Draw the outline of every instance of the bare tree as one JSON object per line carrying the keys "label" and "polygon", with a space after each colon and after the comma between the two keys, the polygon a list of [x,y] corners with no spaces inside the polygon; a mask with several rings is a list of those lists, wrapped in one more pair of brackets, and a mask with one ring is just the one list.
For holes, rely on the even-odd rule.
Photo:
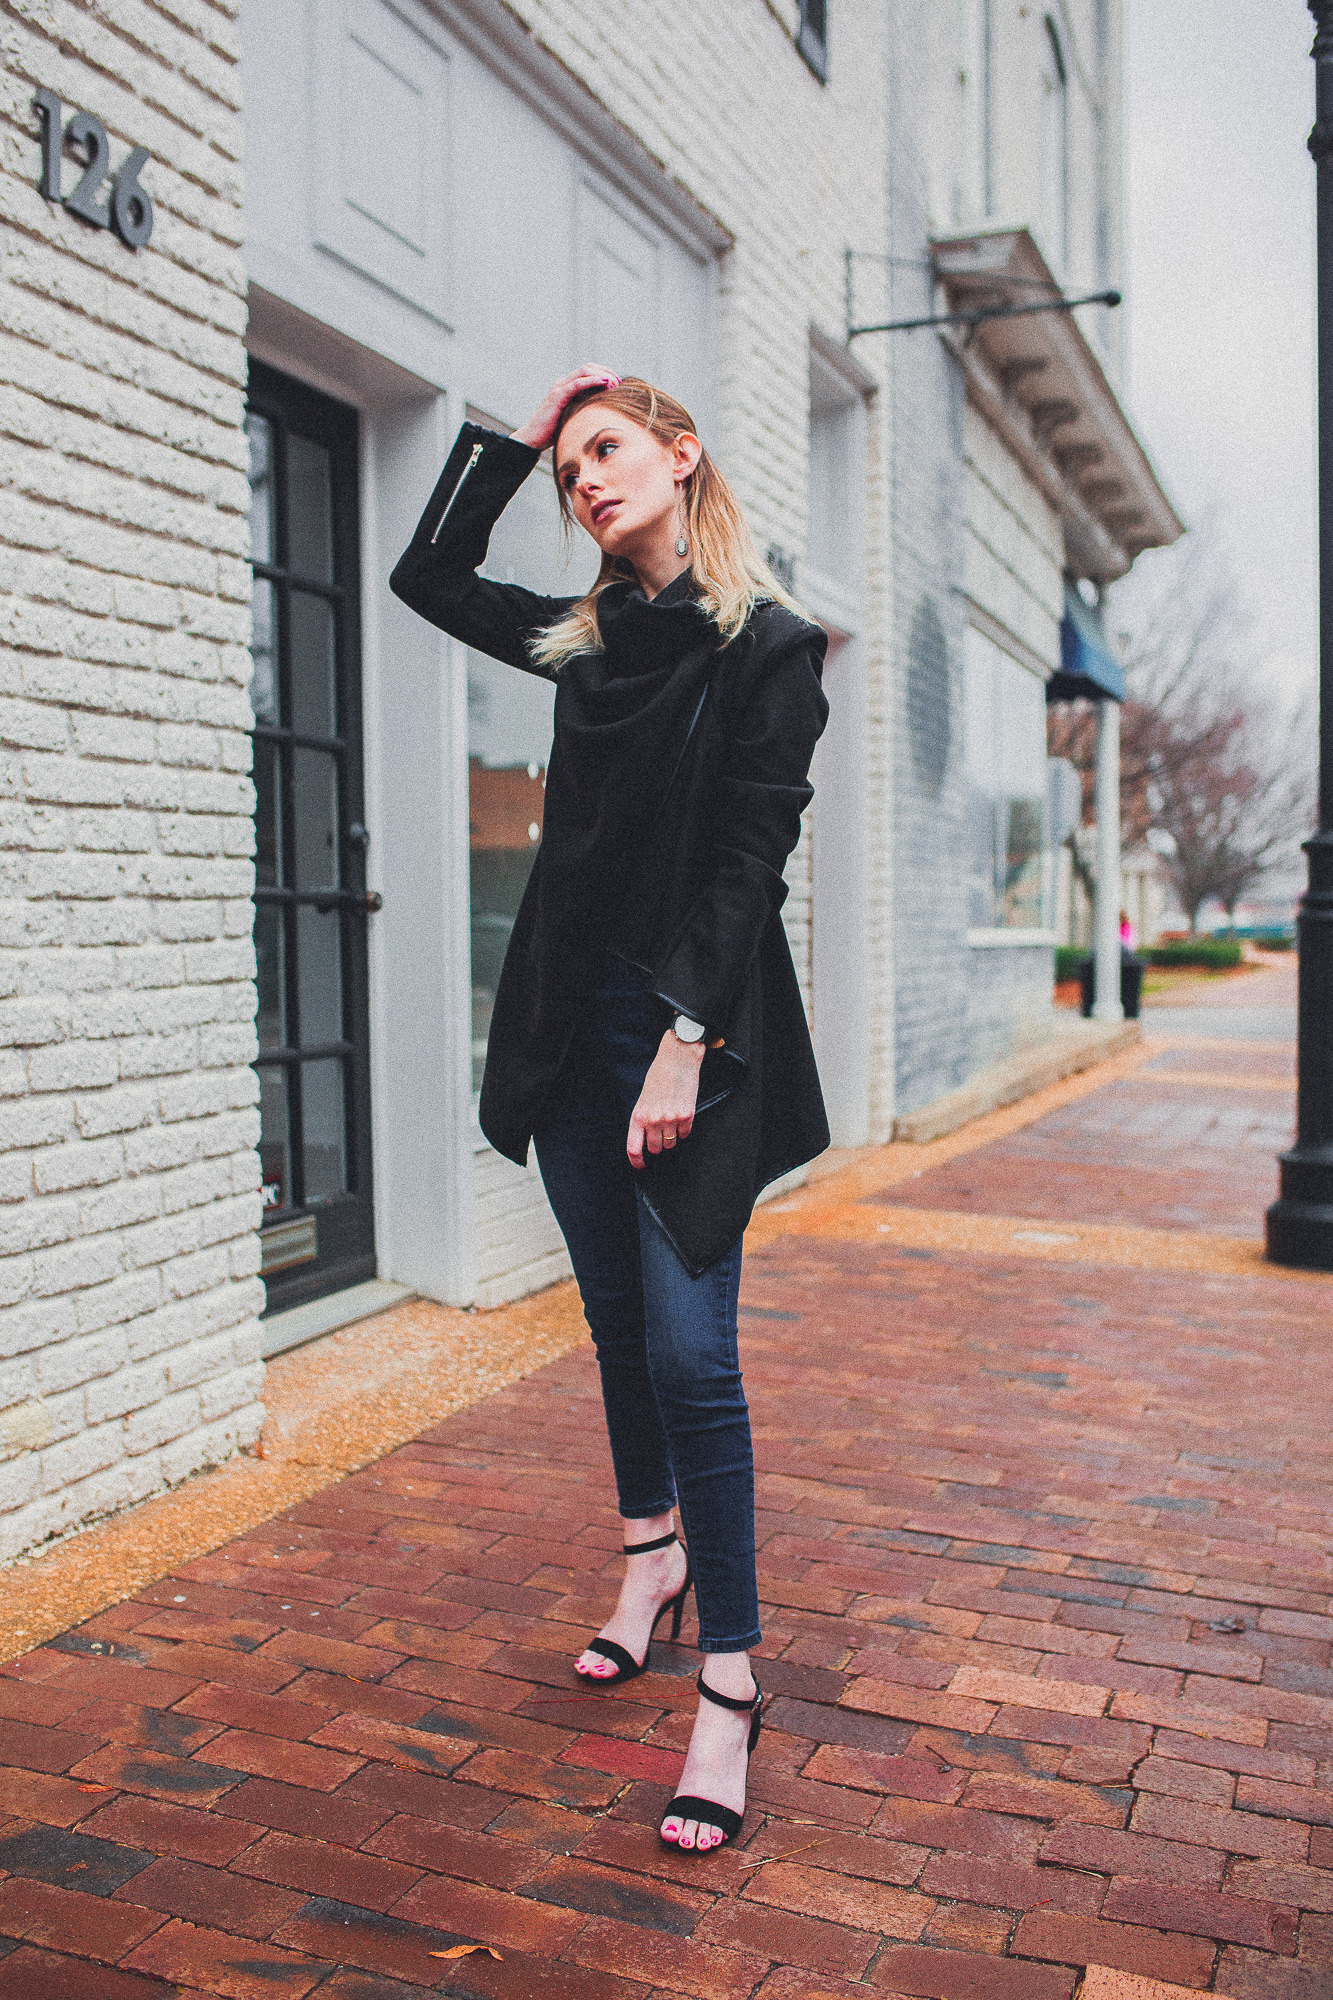
{"label": "bare tree", "polygon": [[[1263,660],[1218,542],[1206,536],[1187,544],[1152,588],[1140,589],[1126,603],[1127,625],[1118,633],[1129,691],[1121,713],[1121,825],[1127,845],[1138,845],[1150,835],[1193,931],[1204,904],[1216,899],[1233,919],[1237,902],[1271,867],[1289,858],[1312,823],[1314,726],[1307,708],[1287,715],[1263,689]],[[1092,703],[1070,703],[1051,709],[1050,753],[1071,759],[1082,774],[1085,824],[1094,816],[1095,717]],[[1091,896],[1091,872],[1071,841],[1075,871]]]}

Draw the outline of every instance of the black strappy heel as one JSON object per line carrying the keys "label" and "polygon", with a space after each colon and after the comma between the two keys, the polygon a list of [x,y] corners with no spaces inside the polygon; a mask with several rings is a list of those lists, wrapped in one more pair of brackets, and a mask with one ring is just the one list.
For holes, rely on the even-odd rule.
{"label": "black strappy heel", "polygon": [[[586,1648],[613,1662],[619,1671],[610,1676],[579,1675],[579,1679],[599,1688],[610,1688],[636,1678],[647,1670],[648,1657],[658,1624],[669,1609],[672,1614],[671,1641],[677,1640],[681,1627],[686,1597],[693,1584],[692,1564],[686,1548],[687,1568],[685,1578],[680,1590],[662,1604],[653,1621],[643,1660],[637,1662],[628,1651],[613,1640],[596,1637]],[[626,1556],[660,1550],[677,1542],[678,1537],[674,1530],[654,1540],[634,1545],[622,1544],[623,1552]]]}
{"label": "black strappy heel", "polygon": [[[663,1815],[663,1822],[672,1817],[715,1826],[721,1830],[724,1839],[702,1852],[711,1853],[735,1838],[740,1831],[745,1815],[722,1805],[693,1795],[678,1795],[672,1799]],[[752,1717],[746,1752],[748,1785],[748,1766],[760,1734],[762,1725],[763,1694],[756,1677],[754,1695],[747,1699],[736,1699],[721,1694],[706,1686],[701,1667],[696,1684],[700,1696],[718,1706],[736,1712],[750,1711]],[[659,1838],[664,1845],[682,1852],[701,1851],[680,1848],[678,1840],[668,1840],[659,1827]]]}

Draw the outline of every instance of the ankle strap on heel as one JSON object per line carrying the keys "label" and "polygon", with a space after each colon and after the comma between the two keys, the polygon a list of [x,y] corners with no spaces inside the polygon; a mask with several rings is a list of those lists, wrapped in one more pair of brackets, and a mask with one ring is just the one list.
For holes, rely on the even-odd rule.
{"label": "ankle strap on heel", "polygon": [[655,1551],[668,1547],[678,1541],[677,1533],[673,1530],[656,1539],[638,1544],[622,1544],[622,1552],[626,1555]]}
{"label": "ankle strap on heel", "polygon": [[708,1687],[703,1678],[703,1670],[701,1667],[696,1683],[697,1690],[702,1697],[720,1707],[736,1712],[748,1712],[753,1711],[762,1698],[762,1691],[756,1677],[754,1677],[755,1693],[748,1699],[739,1699],[726,1696]]}

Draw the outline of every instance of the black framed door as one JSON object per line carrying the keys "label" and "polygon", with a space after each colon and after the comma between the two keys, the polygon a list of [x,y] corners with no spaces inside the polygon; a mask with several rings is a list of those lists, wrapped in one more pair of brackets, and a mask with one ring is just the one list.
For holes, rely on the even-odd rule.
{"label": "black framed door", "polygon": [[255,902],[263,1216],[260,1262],[271,1312],[371,1277],[375,1274],[371,1179],[367,923],[375,899],[367,897],[360,676],[358,434],[357,412],[257,362],[251,362],[247,417],[251,459],[254,757],[257,841]]}

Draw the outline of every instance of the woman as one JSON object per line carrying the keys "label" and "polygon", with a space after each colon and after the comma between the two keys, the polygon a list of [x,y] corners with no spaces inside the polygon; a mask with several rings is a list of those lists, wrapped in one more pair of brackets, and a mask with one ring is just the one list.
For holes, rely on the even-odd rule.
{"label": "woman", "polygon": [[[473,647],[557,686],[542,836],[498,984],[480,1104],[481,1128],[499,1152],[524,1165],[530,1138],[577,1277],[599,1364],[628,1565],[615,1613],[575,1665],[586,1682],[615,1685],[643,1673],[655,1626],[670,1610],[674,1639],[693,1582],[707,1672],[681,1787],[660,1827],[665,1842],[704,1852],[738,1833],[762,1699],[748,1659],[759,1638],[751,1436],[736,1347],[742,1233],[760,1188],[825,1148],[828,1134],[810,1040],[781,920],[782,868],[798,836],[811,754],[828,712],[820,686],[825,634],[797,614],[758,557],[736,504],[682,406],[643,382],[587,367],[555,383],[532,418],[511,438],[465,423],[391,586],[419,614]],[[603,553],[598,579],[585,598],[549,598],[477,576],[495,520],[550,445],[563,516],[585,529]],[[673,1532],[678,1498],[689,1554]]]}

